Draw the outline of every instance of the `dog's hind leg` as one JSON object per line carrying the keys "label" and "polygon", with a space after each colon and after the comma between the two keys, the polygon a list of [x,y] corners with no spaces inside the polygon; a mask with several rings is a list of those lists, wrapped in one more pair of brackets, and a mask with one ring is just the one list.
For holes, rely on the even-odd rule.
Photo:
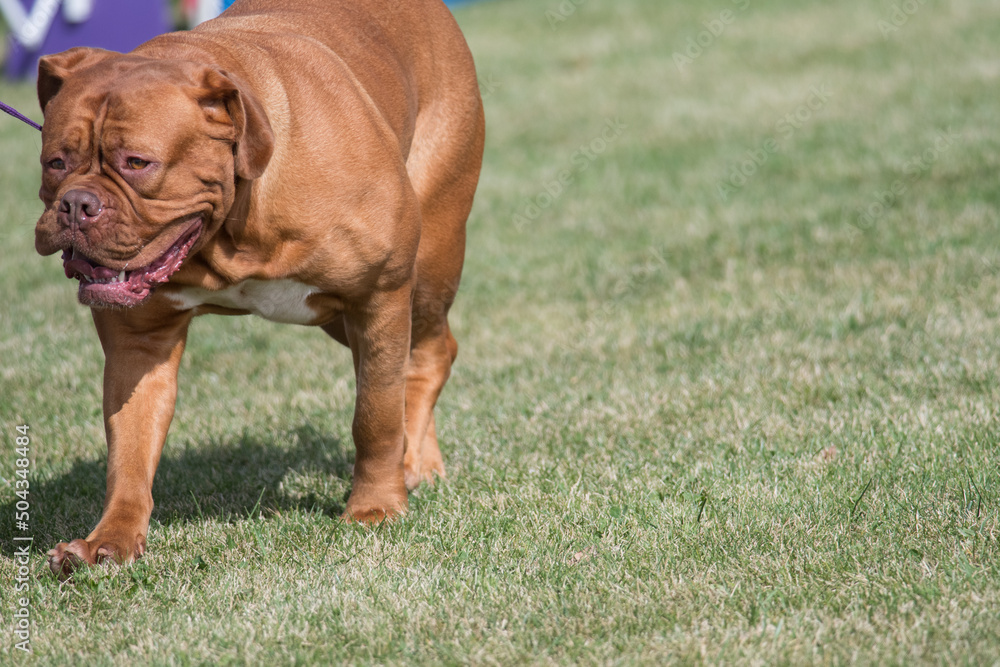
{"label": "dog's hind leg", "polygon": [[[437,399],[449,376],[452,363],[457,353],[458,346],[448,327],[446,315],[440,302],[436,308],[428,302],[428,297],[417,294],[414,299],[414,318],[411,341],[411,349],[406,372],[405,425],[406,440],[404,460],[406,486],[412,490],[422,481],[433,482],[434,475],[445,476],[442,456],[438,446],[433,411]],[[349,346],[344,318],[340,317],[321,328],[336,341]]]}
{"label": "dog's hind leg", "polygon": [[406,485],[411,490],[423,481],[434,482],[434,475],[445,477],[443,461],[437,440],[433,412],[437,400],[450,374],[451,365],[457,352],[457,345],[448,328],[447,321],[443,319],[417,333],[417,329],[424,328],[419,320],[414,323],[414,338],[411,348],[406,384],[406,449],[404,457],[404,470]]}
{"label": "dog's hind leg", "polygon": [[470,57],[464,78],[449,91],[449,98],[421,111],[406,167],[421,205],[421,237],[417,257],[417,283],[414,295],[411,349],[407,373],[406,400],[406,448],[404,462],[406,486],[412,490],[422,481],[433,482],[434,476],[444,476],[444,467],[438,443],[433,412],[437,400],[449,376],[459,347],[449,327],[447,316],[458,289],[464,258],[467,221],[478,181],[484,145],[485,120]]}

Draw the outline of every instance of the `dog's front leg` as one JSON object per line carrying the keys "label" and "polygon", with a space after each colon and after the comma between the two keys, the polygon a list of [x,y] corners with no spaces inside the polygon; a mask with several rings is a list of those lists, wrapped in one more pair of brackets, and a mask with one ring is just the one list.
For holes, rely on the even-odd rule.
{"label": "dog's front leg", "polygon": [[412,282],[400,289],[374,293],[364,306],[347,313],[345,317],[347,335],[353,355],[357,382],[357,395],[353,428],[356,455],[351,492],[344,515],[345,519],[372,523],[404,513],[408,502],[404,476],[404,440],[405,378],[410,339]]}
{"label": "dog's front leg", "polygon": [[96,564],[109,558],[125,563],[143,554],[153,503],[151,489],[162,449],[174,411],[177,392],[177,372],[183,351],[191,315],[142,307],[125,310],[93,310],[93,316],[105,355],[103,409],[108,448],[107,487],[103,513],[99,523],[87,538],[59,544],[49,553],[49,566],[57,576],[65,577],[79,564]]}

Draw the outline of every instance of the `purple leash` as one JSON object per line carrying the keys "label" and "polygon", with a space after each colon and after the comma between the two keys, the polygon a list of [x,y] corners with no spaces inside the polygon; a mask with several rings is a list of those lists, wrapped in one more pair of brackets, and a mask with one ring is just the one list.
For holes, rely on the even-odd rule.
{"label": "purple leash", "polygon": [[40,131],[42,127],[12,107],[0,101],[0,110],[18,119]]}

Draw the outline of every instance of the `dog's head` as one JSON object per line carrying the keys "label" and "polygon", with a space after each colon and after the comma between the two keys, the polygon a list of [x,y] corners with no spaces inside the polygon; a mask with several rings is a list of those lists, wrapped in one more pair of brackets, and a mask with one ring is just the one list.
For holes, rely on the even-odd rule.
{"label": "dog's head", "polygon": [[255,179],[263,174],[273,151],[273,133],[259,102],[228,74],[215,67],[185,61],[152,59],[87,48],[79,48],[41,58],[37,91],[44,116],[40,197],[47,208],[36,225],[36,250],[44,256],[62,250],[66,277],[80,279],[79,301],[90,306],[133,306],[142,302],[156,285],[164,282],[220,228],[234,200],[237,179]]}

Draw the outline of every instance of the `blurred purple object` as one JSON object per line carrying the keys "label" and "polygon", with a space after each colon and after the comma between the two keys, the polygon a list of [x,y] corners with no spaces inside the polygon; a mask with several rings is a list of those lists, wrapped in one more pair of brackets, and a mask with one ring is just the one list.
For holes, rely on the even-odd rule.
{"label": "blurred purple object", "polygon": [[[88,19],[80,23],[67,22],[61,5],[56,13],[52,24],[39,49],[35,51],[27,49],[13,37],[13,30],[8,37],[8,48],[5,74],[10,79],[34,79],[37,75],[37,61],[43,55],[55,53],[77,46],[91,46],[117,51],[128,51],[148,40],[171,29],[169,7],[165,0],[93,0],[92,12]],[[22,5],[26,14],[30,14],[32,7],[38,0],[14,0]]]}
{"label": "blurred purple object", "polygon": [[41,126],[14,108],[0,101],[0,110],[9,115],[25,123],[38,130],[41,130]]}

